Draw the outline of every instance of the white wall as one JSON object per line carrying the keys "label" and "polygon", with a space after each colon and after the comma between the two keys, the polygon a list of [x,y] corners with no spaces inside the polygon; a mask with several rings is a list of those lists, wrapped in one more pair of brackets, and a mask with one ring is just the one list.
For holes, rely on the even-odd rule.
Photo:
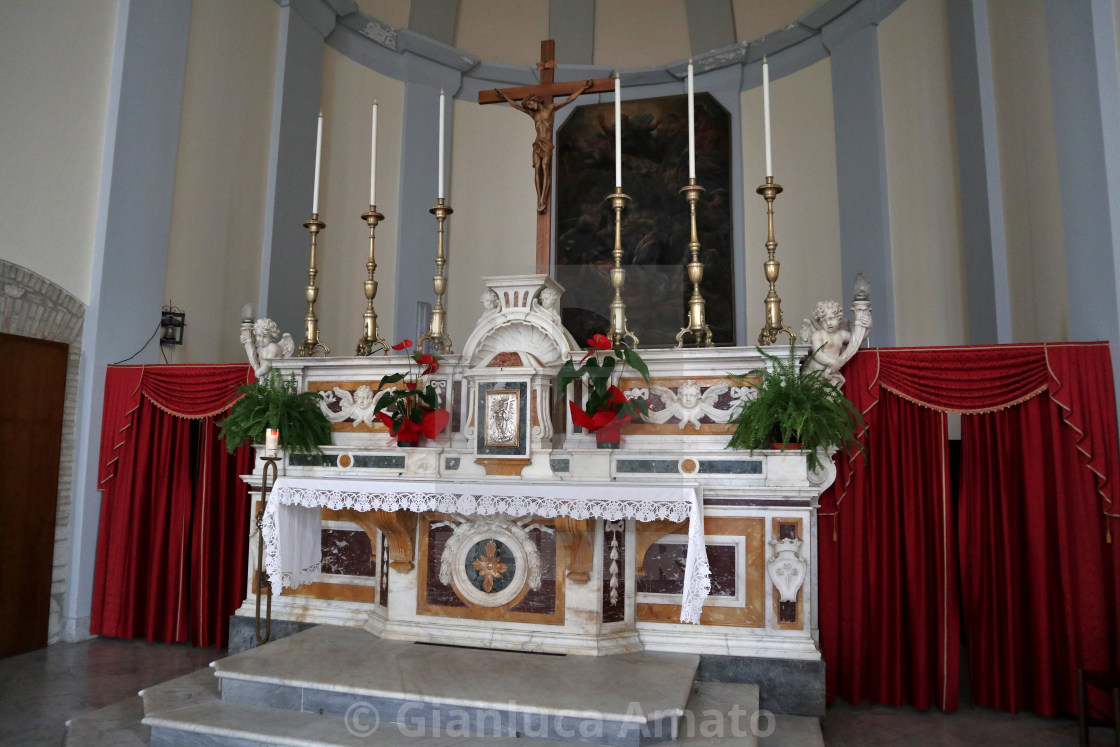
{"label": "white wall", "polygon": [[280,11],[274,3],[261,1],[230,3],[219,0],[193,0],[164,298],[187,313],[183,347],[164,346],[172,362],[240,362],[245,352],[237,340],[242,306],[257,299],[268,168],[268,152]]}
{"label": "white wall", "polygon": [[944,0],[909,0],[878,26],[883,99],[895,305],[896,343],[901,346],[962,344],[967,342],[963,250],[949,61],[947,21]]}
{"label": "white wall", "polygon": [[488,61],[511,64],[533,66],[540,60],[540,42],[549,38],[549,0],[469,0],[459,3],[454,46]]}
{"label": "white wall", "polygon": [[601,0],[595,3],[595,21],[593,61],[597,65],[606,65],[619,70],[657,65],[688,58],[690,51],[687,18],[683,0]]}
{"label": "white wall", "polygon": [[[448,328],[455,352],[460,352],[482,311],[480,300],[483,289],[481,276],[535,273],[536,202],[531,163],[533,127],[528,116],[506,105],[481,106],[472,102],[455,100],[449,202],[455,212],[448,220],[449,231],[448,260],[449,285],[447,298]],[[433,248],[436,241],[436,225],[433,217],[432,228]]]}
{"label": "white wall", "polygon": [[989,0],[989,9],[996,104],[1011,299],[1013,340],[1018,342],[1068,340],[1068,302],[1056,143],[1054,133],[1044,8],[1044,0]]}
{"label": "white wall", "polygon": [[0,257],[27,268],[60,285],[84,303],[90,302],[91,266],[117,6],[116,0],[5,0],[0,5],[0,178]]}
{"label": "white wall", "polygon": [[817,4],[817,0],[732,0],[737,41],[742,42],[754,41],[778,30],[794,22],[805,12]]}
{"label": "white wall", "polygon": [[[320,292],[316,306],[321,338],[332,350],[332,356],[352,356],[363,333],[363,313],[367,304],[363,289],[370,246],[368,224],[361,217],[369,208],[372,102],[378,100],[378,124],[376,197],[378,210],[386,218],[376,226],[375,249],[377,291],[374,301],[380,335],[388,341],[392,332],[397,252],[398,187],[400,179],[404,84],[379,74],[347,58],[332,47],[325,46],[321,100],[324,116],[324,127],[320,203],[321,218],[328,226],[319,236],[318,281]],[[296,340],[302,339],[302,330],[289,330]]]}
{"label": "white wall", "polygon": [[411,4],[410,0],[356,0],[361,11],[395,28],[407,27],[409,18]]}
{"label": "white wall", "polygon": [[[803,318],[810,316],[816,301],[832,299],[847,307],[852,279],[841,278],[839,213],[830,61],[826,59],[796,73],[771,81],[772,157],[776,180],[785,190],[775,201],[775,238],[778,243],[776,256],[781,265],[777,286],[785,324],[798,333]],[[765,201],[753,190],[765,181],[762,91],[757,88],[742,94],[742,126],[744,170],[745,266],[738,270],[745,273],[747,296],[747,345],[753,345],[765,321],[764,301],[768,288],[762,265],[766,260],[767,221]]]}

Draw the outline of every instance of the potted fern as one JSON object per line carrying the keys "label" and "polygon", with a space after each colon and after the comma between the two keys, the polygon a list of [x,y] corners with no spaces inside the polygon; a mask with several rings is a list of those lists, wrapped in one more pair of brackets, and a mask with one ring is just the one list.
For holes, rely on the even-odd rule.
{"label": "potted fern", "polygon": [[744,384],[756,379],[757,397],[743,402],[731,420],[736,427],[727,448],[750,450],[797,448],[807,452],[808,468],[812,471],[822,468],[818,451],[835,448],[854,449],[862,448],[855,436],[864,425],[864,420],[852,402],[844,396],[840,389],[824,378],[821,370],[807,370],[802,367],[791,346],[789,356],[780,357],[758,349],[771,365],[755,369],[735,378]]}
{"label": "potted fern", "polygon": [[294,373],[288,379],[274,370],[256,382],[241,386],[238,390],[239,397],[232,406],[229,416],[219,424],[227,448],[231,453],[248,440],[255,444],[264,444],[266,429],[279,429],[279,448],[302,453],[320,452],[319,445],[331,443],[330,424],[319,406],[320,396],[313,392],[299,392]]}

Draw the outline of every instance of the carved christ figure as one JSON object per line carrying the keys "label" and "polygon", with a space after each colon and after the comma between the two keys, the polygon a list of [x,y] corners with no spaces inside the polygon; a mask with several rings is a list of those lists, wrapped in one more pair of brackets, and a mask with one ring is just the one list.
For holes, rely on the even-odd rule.
{"label": "carved christ figure", "polygon": [[532,163],[535,173],[535,183],[538,200],[537,213],[546,213],[550,199],[553,141],[554,113],[569,104],[593,86],[594,81],[588,80],[565,100],[559,103],[548,101],[535,94],[527,94],[520,103],[499,89],[495,89],[495,93],[501,96],[508,104],[530,116],[534,121],[536,136],[533,146]]}

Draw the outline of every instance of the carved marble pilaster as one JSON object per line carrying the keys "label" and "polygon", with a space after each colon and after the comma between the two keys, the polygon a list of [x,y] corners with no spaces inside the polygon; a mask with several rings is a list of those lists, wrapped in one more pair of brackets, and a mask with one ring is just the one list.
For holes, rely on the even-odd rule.
{"label": "carved marble pilaster", "polygon": [[593,562],[594,539],[592,535],[593,520],[567,517],[556,517],[557,552],[566,552],[568,556],[567,571],[566,577],[575,583],[586,584],[590,579]]}
{"label": "carved marble pilaster", "polygon": [[363,529],[370,538],[373,546],[377,546],[377,529],[387,537],[389,554],[389,567],[401,572],[407,572],[413,569],[415,550],[414,540],[418,518],[416,513],[403,510],[391,512],[380,510],[361,512],[348,509],[338,510],[339,518],[354,523]]}

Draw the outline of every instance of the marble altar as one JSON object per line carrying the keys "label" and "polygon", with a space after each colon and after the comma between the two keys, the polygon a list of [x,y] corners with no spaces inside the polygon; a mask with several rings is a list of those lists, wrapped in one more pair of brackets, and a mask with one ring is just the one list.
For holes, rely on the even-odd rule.
{"label": "marble altar", "polygon": [[[287,455],[280,466],[281,478],[269,502],[265,536],[276,542],[282,507],[301,504],[305,554],[286,569],[299,575],[294,589],[280,582],[280,564],[267,569],[273,581],[274,619],[361,627],[384,638],[513,650],[598,655],[648,650],[764,660],[820,665],[816,633],[816,508],[819,494],[835,477],[829,461],[821,473],[810,473],[802,452],[729,452],[730,414],[754,390],[731,376],[766,364],[755,348],[641,349],[652,383],[624,375],[619,388],[650,401],[649,418],[624,425],[622,449],[598,450],[593,436],[572,425],[566,399],[582,397],[578,383],[555,392],[555,373],[563,362],[584,353],[559,322],[560,287],[545,275],[486,278],[481,317],[461,353],[446,356],[433,379],[452,422],[437,438],[418,448],[398,448],[380,422],[366,416],[366,405],[382,376],[404,370],[404,358],[392,356],[274,359],[271,366],[322,396],[334,439],[321,456]],[[615,496],[673,494],[678,508],[660,515],[602,510]],[[565,510],[511,509],[510,501],[467,505],[437,496],[562,497],[573,502]],[[685,593],[697,587],[697,568],[705,560],[710,567],[709,592],[690,615]],[[499,407],[509,429],[487,433]],[[251,593],[236,615],[253,617],[256,600]],[[259,489],[260,465],[246,480]],[[399,495],[427,494],[424,500],[399,500]],[[247,571],[255,573],[255,542]]]}

